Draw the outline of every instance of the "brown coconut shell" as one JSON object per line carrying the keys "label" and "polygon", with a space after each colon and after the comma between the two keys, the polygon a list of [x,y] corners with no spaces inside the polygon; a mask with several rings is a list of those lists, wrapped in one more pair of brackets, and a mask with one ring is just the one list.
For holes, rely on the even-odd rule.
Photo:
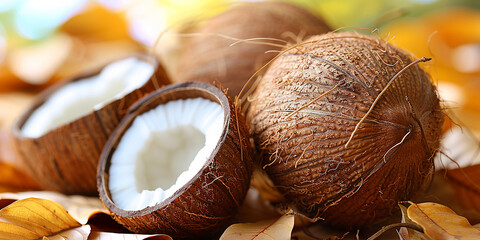
{"label": "brown coconut shell", "polygon": [[139,53],[137,57],[153,64],[155,71],[151,78],[141,87],[129,93],[122,98],[111,102],[98,110],[94,110],[89,114],[56,128],[37,138],[26,137],[22,135],[21,130],[23,126],[32,113],[48,99],[51,94],[69,83],[98,75],[103,68],[94,72],[62,81],[47,89],[39,95],[31,106],[14,125],[12,129],[18,158],[22,161],[26,171],[36,180],[42,189],[61,192],[67,194],[97,195],[96,176],[97,166],[101,152],[110,135],[126,113],[131,105],[143,96],[161,86],[168,84],[169,80],[164,69],[153,57]]}
{"label": "brown coconut shell", "polygon": [[[323,20],[301,7],[286,2],[257,2],[236,5],[229,10],[210,19],[195,32],[195,36],[189,38],[179,56],[177,74],[173,76],[175,82],[196,81],[211,83],[216,82],[228,89],[228,93],[232,98],[238,95],[244,85],[253,74],[275,56],[286,42],[295,43],[305,37],[313,35],[325,33],[331,30]],[[252,38],[266,38],[277,39],[281,41],[263,40],[256,41],[273,43],[281,46],[275,46],[250,42],[244,42],[233,45],[239,39],[250,39]]]}
{"label": "brown coconut shell", "polygon": [[[257,146],[262,153],[264,168],[278,190],[284,195],[286,202],[300,213],[312,219],[324,219],[333,225],[350,228],[361,227],[389,216],[396,209],[398,200],[407,200],[429,183],[434,169],[433,158],[439,146],[443,117],[436,90],[428,76],[408,54],[375,37],[353,33],[331,33],[311,38],[280,56],[271,66],[250,98],[251,104],[247,116]],[[346,146],[356,126],[366,114],[378,96],[386,88],[384,92]],[[391,86],[385,88],[392,78]]]}
{"label": "brown coconut shell", "polygon": [[[228,225],[242,203],[248,190],[253,166],[252,151],[248,141],[248,132],[246,128],[244,117],[224,93],[212,85],[204,83],[178,83],[158,90],[147,96],[133,106],[110,138],[102,154],[98,170],[98,187],[101,199],[106,207],[111,211],[115,220],[130,230],[137,233],[165,233],[176,239],[181,238],[200,239],[215,236]],[[170,197],[154,206],[135,211],[129,211],[121,209],[112,201],[108,187],[111,158],[124,133],[132,124],[136,116],[169,101],[198,97],[204,98],[219,103],[224,111],[224,120],[223,131],[217,146],[201,170],[186,184]]]}

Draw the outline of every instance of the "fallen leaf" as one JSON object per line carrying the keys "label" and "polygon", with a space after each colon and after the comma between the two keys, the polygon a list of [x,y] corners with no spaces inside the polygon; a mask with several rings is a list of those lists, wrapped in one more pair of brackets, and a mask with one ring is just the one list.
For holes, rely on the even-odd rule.
{"label": "fallen leaf", "polygon": [[317,222],[317,223],[294,230],[292,234],[292,239],[301,240],[320,240],[318,239],[327,240],[358,240],[355,235],[355,231],[349,232],[342,230],[334,228],[326,224]]}
{"label": "fallen leaf", "polygon": [[466,218],[458,215],[452,210],[449,208],[440,204],[428,202],[419,204],[412,203],[407,210],[408,217],[420,226],[421,226],[425,234],[433,239],[440,240],[446,240],[457,239],[461,240],[480,239],[480,231],[471,226]]}
{"label": "fallen leaf", "polygon": [[64,240],[68,239],[73,240],[87,240],[90,234],[91,230],[90,226],[88,225],[84,225],[79,227],[71,229],[52,235],[53,236],[44,237],[43,240]]}
{"label": "fallen leaf", "polygon": [[462,205],[464,207],[468,209],[474,209],[480,212],[480,164],[458,169],[445,170],[446,181],[450,183],[454,188],[456,193],[456,197]]}
{"label": "fallen leaf", "polygon": [[0,198],[23,199],[32,197],[45,199],[56,202],[63,206],[76,220],[82,223],[86,223],[90,216],[91,215],[96,212],[106,212],[106,211],[98,197],[90,197],[79,195],[74,195],[68,196],[57,192],[43,191],[31,191],[11,194],[13,193],[6,193],[0,194]]}
{"label": "fallen leaf", "polygon": [[98,197],[89,197],[77,195],[67,196],[63,194],[55,192],[43,191],[29,191],[31,192],[9,193],[0,193],[0,199],[16,199],[39,198],[48,200],[53,201],[59,204],[68,211],[71,216],[78,221],[83,224],[87,223],[89,216],[96,212],[106,212],[106,211]]}
{"label": "fallen leaf", "polygon": [[[430,240],[430,238],[423,233],[420,232],[406,227],[402,227],[398,232],[400,239],[405,240]],[[401,208],[402,218],[402,223],[415,224],[408,216],[406,207],[400,204],[399,203],[400,210]]]}
{"label": "fallen leaf", "polygon": [[428,190],[412,199],[413,202],[435,202],[444,205],[448,207],[458,214],[467,218],[471,224],[475,224],[480,223],[480,211],[470,207],[465,207],[467,206],[462,199],[467,200],[474,200],[478,198],[472,193],[465,194],[461,187],[454,185],[451,180],[449,180],[445,173],[446,172],[442,170],[436,172],[434,176],[433,180]]}
{"label": "fallen leaf", "polygon": [[237,240],[260,240],[264,239],[273,240],[290,240],[294,224],[294,215],[290,214],[286,214],[281,217],[277,219],[257,222],[255,223],[244,223],[234,224],[227,228],[219,240],[228,240],[232,239]]}
{"label": "fallen leaf", "polygon": [[145,240],[172,240],[174,239],[170,237],[170,236],[162,234],[158,235],[152,236],[142,239]]}
{"label": "fallen leaf", "polygon": [[104,232],[92,232],[89,237],[88,239],[91,240],[115,240],[119,239],[126,240],[142,240],[146,239],[151,240],[173,240],[170,236],[162,234],[158,235],[136,234],[129,233],[129,234],[112,233]]}
{"label": "fallen leaf", "polygon": [[37,239],[41,237],[53,235],[63,231],[81,226],[61,205],[55,202],[43,199],[33,198],[28,198],[26,199],[18,200],[0,210],[0,217],[3,222],[0,222],[0,239]]}
{"label": "fallen leaf", "polygon": [[480,224],[475,224],[477,225],[473,225],[474,228],[478,230],[480,230]]}

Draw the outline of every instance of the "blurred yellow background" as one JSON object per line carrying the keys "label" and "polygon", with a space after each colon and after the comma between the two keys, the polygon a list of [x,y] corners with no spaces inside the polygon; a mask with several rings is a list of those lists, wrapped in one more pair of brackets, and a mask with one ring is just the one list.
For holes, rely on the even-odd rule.
{"label": "blurred yellow background", "polygon": [[[94,69],[111,61],[141,50],[153,51],[168,69],[175,61],[175,55],[182,41],[182,36],[173,32],[180,32],[242,1],[221,0],[68,0],[1,0],[0,5],[0,112],[0,131],[7,132],[12,123],[38,92],[56,82]],[[454,119],[474,130],[480,131],[480,99],[477,94],[480,90],[480,0],[375,0],[369,1],[347,0],[288,0],[313,11],[324,19],[335,29],[349,30],[373,34],[407,50],[417,57],[432,57],[434,60],[423,65],[439,88],[441,96]],[[0,160],[5,157],[0,152]]]}
{"label": "blurred yellow background", "polygon": [[[166,30],[179,29],[220,12],[242,1],[222,0],[73,0],[68,1],[56,0],[2,0],[0,4],[0,93],[14,90],[39,89],[56,81],[88,70],[145,47],[152,47],[160,34]],[[418,57],[431,56],[435,59],[429,70],[435,80],[458,84],[462,87],[472,84],[479,78],[480,52],[480,2],[475,0],[373,0],[368,2],[352,0],[289,0],[310,9],[327,20],[334,29],[345,27],[349,30],[368,32],[359,28],[378,29],[375,34],[408,50]],[[174,53],[180,38],[173,34],[164,34],[156,52],[164,57]],[[469,101],[469,92],[463,99],[453,94],[448,95],[449,100],[459,101],[461,105]]]}

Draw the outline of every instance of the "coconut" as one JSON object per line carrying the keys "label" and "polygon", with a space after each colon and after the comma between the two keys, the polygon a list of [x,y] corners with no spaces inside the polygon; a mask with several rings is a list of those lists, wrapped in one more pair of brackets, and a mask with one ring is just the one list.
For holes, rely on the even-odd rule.
{"label": "coconut", "polygon": [[[210,19],[195,32],[193,37],[189,38],[179,55],[177,75],[173,75],[174,81],[198,81],[210,83],[216,81],[226,88],[232,98],[238,94],[246,82],[254,73],[275,56],[287,42],[294,43],[301,38],[330,31],[330,29],[323,20],[304,9],[293,4],[282,2],[258,2],[236,5],[230,9]],[[254,39],[258,42],[267,42],[266,44],[247,42],[236,43],[240,40]]]}
{"label": "coconut", "polygon": [[330,33],[320,36],[315,36],[302,43],[288,49],[274,61],[249,99],[251,104],[248,110],[247,121],[250,125],[256,145],[262,153],[263,167],[278,190],[284,195],[286,203],[300,213],[314,220],[323,219],[333,225],[349,228],[361,227],[389,216],[396,209],[398,200],[407,200],[429,183],[433,170],[433,158],[439,146],[443,117],[436,89],[429,80],[428,76],[417,64],[428,59],[412,60],[411,56],[394,46],[374,37],[355,33]]}
{"label": "coconut", "polygon": [[135,233],[164,233],[176,238],[198,238],[215,236],[227,226],[243,201],[249,187],[253,161],[244,118],[221,90],[212,85],[204,83],[179,83],[162,88],[145,97],[132,107],[110,138],[102,154],[98,171],[98,187],[101,199],[116,221]]}
{"label": "coconut", "polygon": [[36,180],[43,189],[62,192],[68,194],[97,194],[96,183],[96,175],[97,165],[102,150],[109,136],[125,114],[129,106],[148,93],[169,82],[164,70],[155,59],[149,56],[141,54],[116,61],[93,73],[62,81],[41,93],[27,111],[21,116],[12,129],[19,158],[23,163],[27,172]]}

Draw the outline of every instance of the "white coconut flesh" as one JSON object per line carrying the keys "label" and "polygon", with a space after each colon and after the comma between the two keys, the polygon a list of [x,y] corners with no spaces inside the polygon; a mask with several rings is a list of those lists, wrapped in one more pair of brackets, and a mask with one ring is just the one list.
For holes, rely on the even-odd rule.
{"label": "white coconut flesh", "polygon": [[174,100],[158,106],[136,117],[131,125],[121,138],[111,159],[108,187],[112,201],[120,208],[126,210],[138,210],[160,203],[172,195],[186,184],[200,172],[216,147],[222,135],[224,120],[224,112],[219,104],[203,98],[193,98],[182,100]]}
{"label": "white coconut flesh", "polygon": [[53,129],[87,115],[94,110],[97,110],[109,103],[124,96],[145,84],[150,78],[155,70],[152,64],[134,57],[132,57],[111,63],[107,66],[97,75],[69,83],[59,89],[49,96],[47,100],[33,112],[24,124],[21,131],[24,136],[31,137],[39,137]]}

